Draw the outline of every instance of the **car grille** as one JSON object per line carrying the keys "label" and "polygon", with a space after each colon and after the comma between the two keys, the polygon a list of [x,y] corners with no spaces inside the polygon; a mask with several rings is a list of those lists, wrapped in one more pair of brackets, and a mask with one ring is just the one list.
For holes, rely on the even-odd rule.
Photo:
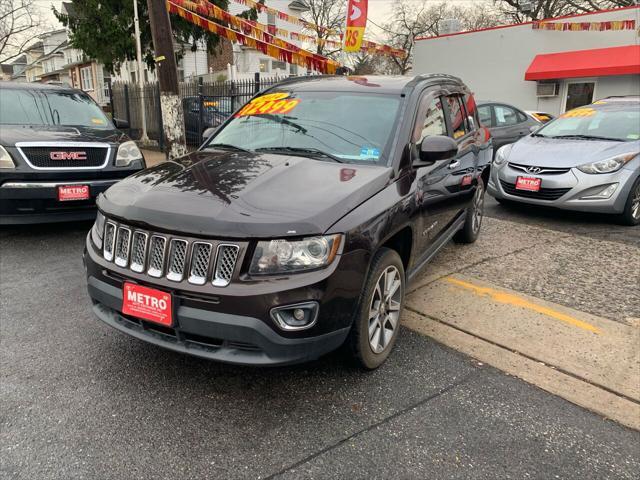
{"label": "car grille", "polygon": [[[107,165],[110,149],[106,143],[99,146],[58,146],[54,145],[48,146],[18,146],[23,155],[29,164],[33,167],[41,169],[53,170],[58,169],[97,169],[102,168]],[[72,158],[74,154],[83,154],[84,159],[76,159]],[[51,159],[56,157],[60,159]]]}
{"label": "car grille", "polygon": [[[567,173],[572,169],[568,168],[544,167],[537,167],[528,165],[524,165],[512,163],[507,164],[513,169],[532,175],[554,175]],[[533,169],[532,168],[540,170],[534,172],[530,172],[529,169]]]}
{"label": "car grille", "polygon": [[553,201],[558,199],[568,192],[572,188],[542,188],[536,192],[516,189],[514,184],[501,180],[499,180],[503,189],[507,194],[519,197]]}
{"label": "car grille", "polygon": [[128,268],[137,273],[146,272],[149,276],[157,278],[166,277],[169,281],[180,282],[185,280],[194,285],[204,285],[209,279],[214,286],[225,287],[231,282],[235,271],[240,249],[239,245],[227,243],[208,242],[167,236],[161,234],[133,229],[125,225],[117,225],[111,221],[105,223],[103,250],[103,258],[123,268]]}

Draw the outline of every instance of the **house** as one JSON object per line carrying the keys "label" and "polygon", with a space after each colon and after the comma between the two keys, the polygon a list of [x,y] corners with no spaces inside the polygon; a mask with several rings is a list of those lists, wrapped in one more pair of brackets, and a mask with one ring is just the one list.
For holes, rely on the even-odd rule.
{"label": "house", "polygon": [[527,110],[545,111],[555,115],[604,97],[615,95],[640,95],[640,47],[638,34],[640,6],[622,8],[545,20],[541,23],[528,22],[524,23],[417,39],[414,52],[414,73],[447,73],[460,77],[467,83],[478,99],[508,102]]}
{"label": "house", "polygon": [[10,75],[7,80],[22,82],[26,81],[25,71],[27,63],[27,54],[22,54],[16,58],[12,61],[8,63],[12,70]]}

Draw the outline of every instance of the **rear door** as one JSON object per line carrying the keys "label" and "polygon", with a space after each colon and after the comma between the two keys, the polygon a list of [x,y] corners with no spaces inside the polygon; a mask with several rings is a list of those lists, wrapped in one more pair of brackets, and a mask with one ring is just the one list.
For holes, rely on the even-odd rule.
{"label": "rear door", "polygon": [[504,145],[516,142],[520,138],[530,133],[528,118],[525,114],[510,106],[502,104],[492,104],[492,126],[491,133],[494,140],[494,148],[495,150]]}

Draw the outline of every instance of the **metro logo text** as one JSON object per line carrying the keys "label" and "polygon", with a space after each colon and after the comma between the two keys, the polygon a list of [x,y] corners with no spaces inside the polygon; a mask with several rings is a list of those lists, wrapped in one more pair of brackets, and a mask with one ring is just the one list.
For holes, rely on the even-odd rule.
{"label": "metro logo text", "polygon": [[136,284],[125,282],[123,288],[123,303],[122,310],[123,314],[133,316],[145,320],[167,326],[172,326],[173,322],[172,317],[172,299],[169,293]]}

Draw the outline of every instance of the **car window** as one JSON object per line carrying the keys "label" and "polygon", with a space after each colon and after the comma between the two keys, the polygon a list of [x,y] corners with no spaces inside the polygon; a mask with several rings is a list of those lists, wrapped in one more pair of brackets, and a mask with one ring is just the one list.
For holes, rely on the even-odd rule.
{"label": "car window", "polygon": [[482,106],[478,107],[478,112],[480,120],[481,125],[487,127],[493,127],[492,121],[491,110],[491,106],[487,105]]}
{"label": "car window", "polygon": [[449,108],[450,121],[454,139],[457,139],[463,136],[469,131],[466,122],[466,116],[460,100],[460,96],[448,96],[447,100]]}
{"label": "car window", "polygon": [[419,143],[427,136],[442,135],[447,135],[445,116],[440,97],[432,99],[427,109],[425,117],[422,124],[422,128]]}
{"label": "car window", "polygon": [[624,141],[636,141],[640,139],[640,110],[635,106],[631,106],[608,109],[596,109],[589,106],[583,107],[569,111],[552,121],[547,123],[535,133],[543,136],[554,137],[570,135],[583,135],[609,138]]}
{"label": "car window", "polygon": [[495,127],[501,127],[515,125],[519,123],[516,111],[512,108],[508,107],[504,105],[494,105],[495,121]]}
{"label": "car window", "polygon": [[525,122],[529,119],[528,118],[523,112],[517,111],[516,110],[517,116],[517,118],[519,123]]}
{"label": "car window", "polygon": [[[471,130],[477,129],[479,125],[479,121],[478,116],[477,107],[474,96],[467,93],[464,97],[464,105],[466,113],[466,119],[467,127]],[[470,118],[473,119],[473,127],[469,120]]]}

